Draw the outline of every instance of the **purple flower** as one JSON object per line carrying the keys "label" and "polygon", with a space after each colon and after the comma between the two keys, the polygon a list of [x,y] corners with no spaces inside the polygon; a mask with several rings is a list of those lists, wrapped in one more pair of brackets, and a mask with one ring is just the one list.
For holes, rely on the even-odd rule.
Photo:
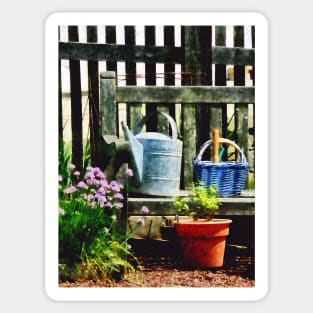
{"label": "purple flower", "polygon": [[149,210],[147,206],[142,206],[141,210],[139,211],[143,214],[148,214],[149,212]]}
{"label": "purple flower", "polygon": [[144,225],[144,219],[143,218],[139,218],[136,220],[136,224],[142,226]]}
{"label": "purple flower", "polygon": [[119,209],[123,207],[123,203],[119,202],[117,202],[116,204],[115,202],[115,207],[119,208]]}
{"label": "purple flower", "polygon": [[109,187],[108,181],[106,179],[102,179],[104,180],[101,180],[101,185],[104,189],[105,188]]}
{"label": "purple flower", "polygon": [[98,202],[101,209],[102,208],[105,206],[105,201],[102,201],[101,198]]}
{"label": "purple flower", "polygon": [[92,194],[88,194],[84,193],[82,196],[84,200],[90,201],[94,199],[94,196]]}
{"label": "purple flower", "polygon": [[78,176],[80,175],[80,172],[76,170],[77,171],[74,171],[73,175]]}
{"label": "purple flower", "polygon": [[69,194],[74,192],[78,189],[74,186],[71,186],[67,187],[64,191],[65,194]]}
{"label": "purple flower", "polygon": [[133,176],[133,172],[132,169],[128,168],[125,172],[126,175],[130,177]]}
{"label": "purple flower", "polygon": [[59,182],[62,181],[62,176],[60,175],[59,174],[58,179]]}
{"label": "purple flower", "polygon": [[99,173],[100,172],[100,168],[98,167],[93,168],[91,169],[94,173],[95,174]]}
{"label": "purple flower", "polygon": [[73,170],[77,167],[73,164],[71,164],[68,166],[70,170]]}
{"label": "purple flower", "polygon": [[107,202],[103,205],[106,207],[112,208],[112,203],[111,202]]}
{"label": "purple flower", "polygon": [[102,187],[100,187],[97,192],[98,193],[103,194],[101,195],[105,195],[105,193],[106,193],[104,188]]}
{"label": "purple flower", "polygon": [[100,171],[100,172],[96,174],[97,177],[101,179],[104,179],[105,178],[105,174],[104,173]]}
{"label": "purple flower", "polygon": [[114,196],[114,198],[120,200],[124,199],[123,195],[120,193],[116,193]]}
{"label": "purple flower", "polygon": [[80,181],[77,185],[77,187],[81,188],[82,189],[86,189],[87,187],[87,186],[84,181]]}
{"label": "purple flower", "polygon": [[112,191],[116,192],[120,192],[120,187],[118,183],[119,182],[113,181],[112,181],[109,186]]}
{"label": "purple flower", "polygon": [[94,178],[91,178],[86,180],[87,184],[92,185],[99,185],[100,184],[100,180],[98,180]]}
{"label": "purple flower", "polygon": [[98,203],[102,202],[106,202],[107,200],[105,196],[104,196],[100,193],[96,193],[94,197],[96,199],[100,202]]}
{"label": "purple flower", "polygon": [[90,172],[86,173],[85,178],[86,180],[90,179],[94,179],[95,177],[93,172],[92,171],[88,171]]}

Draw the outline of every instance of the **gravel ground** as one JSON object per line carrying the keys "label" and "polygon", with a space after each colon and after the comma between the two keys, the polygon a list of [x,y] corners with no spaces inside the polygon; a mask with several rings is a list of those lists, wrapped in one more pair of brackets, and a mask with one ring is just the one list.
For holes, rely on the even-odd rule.
{"label": "gravel ground", "polygon": [[179,258],[171,256],[145,255],[138,256],[142,268],[135,273],[127,275],[120,281],[110,283],[106,282],[83,281],[75,282],[63,282],[58,285],[61,287],[255,287],[254,272],[254,253],[249,249],[242,247],[238,248],[228,247],[227,252],[225,255],[223,267],[214,269],[193,269],[185,267]]}

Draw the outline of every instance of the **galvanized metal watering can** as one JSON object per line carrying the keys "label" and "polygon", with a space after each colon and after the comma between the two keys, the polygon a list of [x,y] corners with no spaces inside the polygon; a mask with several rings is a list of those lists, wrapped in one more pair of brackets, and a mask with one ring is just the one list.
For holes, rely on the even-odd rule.
{"label": "galvanized metal watering can", "polygon": [[144,194],[160,196],[174,196],[179,194],[181,169],[182,151],[182,141],[178,140],[176,124],[173,118],[169,115],[163,112],[156,112],[166,118],[170,125],[172,132],[172,137],[160,133],[154,132],[141,133],[142,128],[154,113],[142,119],[132,133],[127,126],[122,121],[122,125],[126,140],[129,141],[131,153],[131,163],[130,165],[133,170],[134,174],[130,181],[129,188],[130,191]]}

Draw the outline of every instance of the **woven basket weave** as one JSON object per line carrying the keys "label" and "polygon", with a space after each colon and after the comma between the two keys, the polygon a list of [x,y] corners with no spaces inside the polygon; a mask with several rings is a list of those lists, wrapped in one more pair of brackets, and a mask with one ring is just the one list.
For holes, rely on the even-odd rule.
{"label": "woven basket weave", "polygon": [[240,157],[238,162],[234,161],[230,161],[215,163],[211,161],[202,160],[203,152],[214,142],[211,140],[206,141],[200,148],[198,155],[194,158],[193,162],[194,182],[197,184],[201,183],[208,187],[215,185],[217,188],[217,196],[233,196],[240,195],[245,185],[248,173],[248,164],[244,155],[243,151],[239,148],[237,144],[230,140],[223,138],[219,138],[219,143],[224,143],[232,145],[238,150]]}

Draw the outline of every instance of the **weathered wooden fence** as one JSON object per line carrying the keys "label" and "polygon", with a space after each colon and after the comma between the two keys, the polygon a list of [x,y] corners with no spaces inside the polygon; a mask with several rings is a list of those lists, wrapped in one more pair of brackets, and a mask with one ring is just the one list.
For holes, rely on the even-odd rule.
{"label": "weathered wooden fence", "polygon": [[[252,172],[254,167],[254,153],[251,141],[254,125],[253,121],[249,125],[249,115],[254,120],[254,29],[252,25],[252,48],[244,48],[244,26],[234,26],[233,48],[226,47],[226,26],[181,26],[181,46],[175,46],[174,26],[164,26],[164,46],[156,46],[156,37],[155,26],[145,26],[145,45],[135,45],[135,26],[124,26],[125,44],[116,44],[116,26],[105,26],[106,43],[97,43],[99,29],[95,26],[87,26],[87,43],[78,42],[78,26],[68,26],[68,42],[59,42],[59,140],[63,143],[62,86],[61,60],[69,60],[71,112],[72,150],[72,161],[81,169],[83,156],[82,99],[80,60],[88,61],[88,97],[89,105],[91,156],[93,165],[101,164],[101,156],[99,152],[99,144],[103,135],[115,135],[119,138],[120,110],[120,103],[126,103],[126,121],[131,130],[143,116],[157,110],[169,112],[177,121],[184,144],[183,149],[182,188],[190,186],[192,179],[191,161],[201,144],[210,138],[210,128],[219,128],[221,136],[233,140],[242,148],[249,161]],[[120,86],[115,82],[121,78],[100,74],[99,65],[103,60],[106,65],[106,71],[117,73],[118,62],[125,62],[125,74],[126,86]],[[146,127],[150,131],[169,132],[167,125],[156,117],[150,120]],[[136,66],[138,62],[145,64],[145,86],[137,86],[137,75]],[[164,64],[164,86],[156,86],[157,73],[156,68],[159,63]],[[101,88],[110,88],[112,99],[101,98]],[[227,70],[230,64],[233,68],[233,85],[228,84]],[[252,84],[247,86],[246,73],[247,65],[250,69]],[[235,125],[230,133],[229,123],[231,114]],[[174,86],[177,74],[181,80],[181,86]],[[182,68],[178,74],[175,69],[177,64]],[[211,35],[214,29],[215,38]],[[230,107],[233,113],[229,113]],[[102,81],[100,85],[99,77]]]}

